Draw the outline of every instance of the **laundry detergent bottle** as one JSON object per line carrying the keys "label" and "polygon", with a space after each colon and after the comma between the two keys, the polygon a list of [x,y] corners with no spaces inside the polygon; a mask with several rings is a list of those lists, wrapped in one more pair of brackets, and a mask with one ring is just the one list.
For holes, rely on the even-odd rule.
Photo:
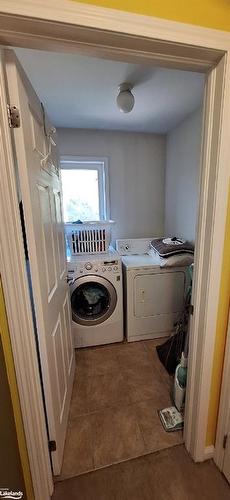
{"label": "laundry detergent bottle", "polygon": [[178,410],[178,411],[182,411],[184,406],[185,398],[186,387],[187,377],[187,357],[186,359],[183,352],[182,352],[180,364],[177,367],[175,372],[174,387],[174,401],[175,405]]}

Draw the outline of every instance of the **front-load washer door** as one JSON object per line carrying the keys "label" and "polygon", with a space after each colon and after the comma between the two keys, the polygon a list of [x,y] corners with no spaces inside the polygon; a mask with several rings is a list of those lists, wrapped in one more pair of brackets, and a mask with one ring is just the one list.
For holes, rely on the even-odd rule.
{"label": "front-load washer door", "polygon": [[107,279],[100,276],[89,275],[81,277],[77,279],[71,291],[71,297],[72,315],[73,321],[79,324],[88,326],[93,325],[101,324],[111,316],[115,309],[117,302],[117,294],[114,287]]}

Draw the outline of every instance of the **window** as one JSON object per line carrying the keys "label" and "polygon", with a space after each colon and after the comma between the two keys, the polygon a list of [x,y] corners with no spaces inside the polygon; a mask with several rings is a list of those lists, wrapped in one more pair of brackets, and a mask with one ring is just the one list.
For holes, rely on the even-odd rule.
{"label": "window", "polygon": [[106,159],[98,159],[71,157],[66,157],[61,160],[61,171],[63,195],[63,202],[64,222],[73,222],[78,220],[85,221],[93,221],[105,220],[109,218],[108,193],[108,168]]}

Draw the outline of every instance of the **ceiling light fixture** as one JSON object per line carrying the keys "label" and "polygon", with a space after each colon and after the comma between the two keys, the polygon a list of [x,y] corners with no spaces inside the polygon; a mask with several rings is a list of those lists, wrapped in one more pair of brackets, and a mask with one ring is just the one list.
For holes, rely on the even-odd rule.
{"label": "ceiling light fixture", "polygon": [[118,87],[119,91],[117,98],[117,105],[120,111],[124,113],[128,113],[131,112],[134,106],[135,100],[133,95],[131,91],[133,87],[132,86],[131,84],[127,83],[123,83]]}

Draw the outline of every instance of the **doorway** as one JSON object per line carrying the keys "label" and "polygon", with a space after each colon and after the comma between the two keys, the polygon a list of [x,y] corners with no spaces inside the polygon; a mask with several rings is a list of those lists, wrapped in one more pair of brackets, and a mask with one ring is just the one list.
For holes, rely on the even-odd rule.
{"label": "doorway", "polygon": [[[54,475],[62,478],[89,470],[82,458],[82,450],[90,443],[91,455],[88,449],[87,457],[96,467],[109,465],[115,461],[126,459],[182,442],[182,432],[164,436],[157,411],[170,405],[170,388],[173,382],[161,367],[155,348],[171,333],[183,310],[187,287],[186,267],[179,262],[167,272],[159,267],[160,277],[144,272],[133,281],[136,292],[126,287],[126,305],[134,299],[139,341],[142,334],[145,342],[139,345],[121,346],[121,352],[114,346],[99,352],[77,353],[77,365],[70,413],[72,417],[67,427],[67,440],[64,456],[64,464],[74,463],[75,467],[72,471],[62,463],[68,409],[63,410],[65,394],[69,384],[64,359],[69,359],[67,372],[73,356],[64,351],[69,342],[62,324],[69,323],[67,312],[59,323],[51,310],[51,301],[55,298],[54,289],[64,277],[63,250],[63,237],[60,224],[59,193],[63,191],[67,237],[71,221],[106,220],[109,209],[115,222],[112,231],[112,243],[122,236],[141,238],[151,236],[176,235],[194,245],[199,201],[199,166],[204,80],[201,74],[124,63],[63,54],[14,49],[23,69],[14,63],[13,56],[6,54],[6,66],[9,82],[18,79],[18,96],[27,94],[30,104],[27,119],[32,125],[32,135],[28,130],[22,137],[24,114],[20,129],[14,132],[16,149],[26,136],[27,152],[31,149],[30,164],[34,164],[35,181],[31,176],[31,167],[25,170],[21,155],[17,151],[18,184],[24,206],[37,324],[39,346],[50,443],[56,442],[57,450],[51,450]],[[122,317],[126,323],[133,321],[132,314],[125,318],[127,305],[122,309],[122,278],[119,255],[90,255],[78,241],[74,243],[78,257],[68,252],[68,278],[76,282],[70,287],[73,324],[74,347],[94,345],[122,341]],[[116,104],[116,93],[121,78],[131,79],[135,101],[134,111],[128,116],[121,114]],[[125,445],[121,453],[114,449],[113,436],[105,423],[107,410],[120,406],[116,435],[122,433],[119,442]],[[61,431],[55,421],[59,407],[50,408],[50,390],[46,382],[49,375],[51,388],[52,379],[56,380],[55,401],[61,400],[59,419],[65,414]],[[147,404],[154,435],[142,438],[143,409],[138,404]],[[91,433],[95,410],[102,423],[101,441],[93,445]],[[42,320],[37,304],[39,300],[50,303],[48,312],[43,302],[44,316],[50,315],[44,330],[46,350],[42,341]],[[43,269],[44,262],[49,292],[46,298],[46,282],[41,281],[42,291],[38,293],[36,284],[37,268]],[[54,357],[50,355],[53,343],[46,337],[49,321],[51,325],[50,337],[57,340],[62,327],[63,346],[54,340]],[[103,448],[111,435],[112,439],[108,455],[97,461],[97,450]],[[37,238],[43,243],[40,256],[37,249],[37,265],[35,261],[33,241]],[[119,276],[109,274],[117,266],[113,261],[119,258]],[[135,298],[141,288],[146,295],[146,302]],[[44,189],[48,189],[51,211],[45,203]],[[124,426],[134,429],[126,443]],[[61,156],[60,172],[55,153],[58,146]],[[160,285],[164,298],[161,306],[157,298]],[[139,436],[137,447],[130,446],[128,442],[134,442],[136,432]],[[46,116],[43,124],[43,110],[47,111],[52,124],[52,129]],[[36,212],[36,228],[31,220],[31,211]],[[106,368],[99,373],[97,357]],[[33,206],[37,185],[39,194],[37,205]],[[84,432],[86,418],[90,421],[88,432]],[[16,100],[16,92],[11,88],[11,101]],[[95,259],[98,263],[95,273],[91,270]],[[42,149],[42,141],[48,143],[47,152]],[[105,90],[102,75],[108,75]],[[183,220],[177,219],[183,205]],[[191,199],[183,203],[183,192]],[[80,367],[86,358],[87,371]],[[28,190],[25,181],[26,176],[32,187]],[[53,228],[47,229],[50,218],[53,222]],[[47,357],[49,366],[48,374],[44,361]],[[60,108],[56,110],[56,102],[62,102]],[[154,342],[146,341],[155,337],[160,339]],[[105,389],[113,382],[108,394]],[[136,371],[131,360],[132,356],[136,364]],[[32,87],[39,93],[37,99]],[[89,265],[90,275],[85,277]],[[62,74],[68,76],[64,83]],[[69,395],[65,401],[69,407]],[[66,290],[63,301],[67,302]],[[150,292],[155,286],[155,295]],[[78,67],[82,71],[78,78]],[[46,132],[43,140],[43,128]]]}

